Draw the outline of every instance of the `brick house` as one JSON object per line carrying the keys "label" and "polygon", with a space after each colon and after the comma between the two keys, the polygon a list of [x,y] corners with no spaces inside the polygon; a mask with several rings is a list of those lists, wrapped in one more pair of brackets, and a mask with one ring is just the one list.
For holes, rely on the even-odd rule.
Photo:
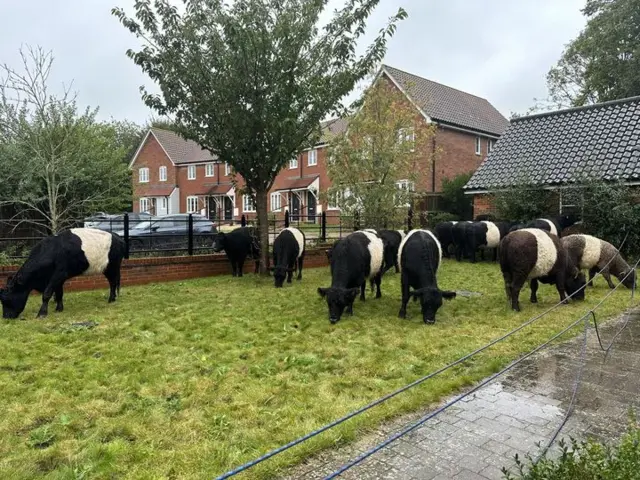
{"label": "brick house", "polygon": [[[237,195],[233,186],[230,169],[210,152],[199,147],[195,142],[183,139],[173,132],[152,127],[144,138],[131,161],[134,203],[134,211],[148,211],[156,215],[197,212],[222,221],[238,220],[243,214],[250,218],[255,217],[255,208],[248,196]],[[409,188],[419,192],[436,193],[441,191],[443,179],[474,171],[510,123],[487,100],[388,66],[382,66],[375,80],[387,82],[390,87],[399,89],[415,109],[417,117],[438,127],[431,150],[441,150],[426,176],[415,185],[408,185],[406,180],[397,179],[399,188]],[[327,148],[332,137],[345,131],[347,125],[344,119],[333,119],[322,123],[322,136],[314,147],[305,150],[279,173],[269,194],[269,212],[280,216],[288,209],[291,215],[312,222],[323,211],[340,211],[337,207],[319,199],[319,194],[329,189],[330,181],[326,173]],[[237,177],[238,185],[242,186],[242,179]]]}
{"label": "brick house", "polygon": [[609,102],[539,114],[514,119],[493,150],[465,186],[466,193],[474,196],[474,215],[494,212],[493,196],[494,192],[526,184],[555,191],[553,208],[562,213],[568,208],[576,208],[576,199],[570,186],[576,184],[584,175],[603,180],[621,180],[631,185],[640,185],[640,96]]}

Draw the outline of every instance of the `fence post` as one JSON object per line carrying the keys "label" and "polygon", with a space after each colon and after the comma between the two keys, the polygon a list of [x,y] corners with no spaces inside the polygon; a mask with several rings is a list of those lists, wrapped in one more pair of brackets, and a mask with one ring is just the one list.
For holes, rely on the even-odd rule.
{"label": "fence post", "polygon": [[124,213],[124,231],[125,253],[125,259],[128,259],[130,254],[130,250],[129,229],[129,217],[128,213]]}
{"label": "fence post", "polygon": [[324,243],[326,240],[326,221],[327,221],[326,217],[326,213],[324,210],[321,215],[321,239]]}
{"label": "fence post", "polygon": [[410,231],[413,229],[413,209],[411,206],[408,211],[407,220],[407,230]]}
{"label": "fence post", "polygon": [[246,219],[244,214],[242,214],[241,219],[241,227],[245,227],[246,225]]}
{"label": "fence post", "polygon": [[288,228],[290,225],[290,221],[289,210],[286,210],[284,220],[285,228]]}
{"label": "fence post", "polygon": [[188,219],[188,254],[189,256],[193,255],[194,246],[193,237],[193,214],[190,213]]}
{"label": "fence post", "polygon": [[353,220],[354,220],[353,230],[356,231],[360,229],[360,225],[359,212],[357,211],[355,211]]}

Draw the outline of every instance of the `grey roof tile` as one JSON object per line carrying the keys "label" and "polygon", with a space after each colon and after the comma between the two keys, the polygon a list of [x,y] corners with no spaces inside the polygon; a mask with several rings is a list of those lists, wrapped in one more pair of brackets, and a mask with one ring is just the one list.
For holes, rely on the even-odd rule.
{"label": "grey roof tile", "polygon": [[151,131],[174,163],[179,164],[194,163],[206,161],[213,161],[217,159],[215,155],[207,150],[203,149],[195,142],[191,140],[186,140],[176,133],[172,131],[153,127]]}
{"label": "grey roof tile", "polygon": [[384,71],[396,81],[413,101],[432,119],[446,124],[450,124],[496,135],[501,135],[509,125],[509,121],[494,107],[485,99],[383,64]]}
{"label": "grey roof tile", "polygon": [[572,183],[586,175],[607,179],[640,180],[640,96],[616,101],[514,119],[505,133],[497,142],[493,150],[476,171],[464,188],[468,190],[485,190],[502,188],[521,183],[529,183],[548,186]]}

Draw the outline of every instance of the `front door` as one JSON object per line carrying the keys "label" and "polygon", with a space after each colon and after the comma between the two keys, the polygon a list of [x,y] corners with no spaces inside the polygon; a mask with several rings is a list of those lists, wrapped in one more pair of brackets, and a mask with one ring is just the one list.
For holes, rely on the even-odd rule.
{"label": "front door", "polygon": [[159,216],[164,216],[168,214],[168,197],[160,197],[157,199],[153,199],[156,203],[156,215]]}
{"label": "front door", "polygon": [[233,203],[232,199],[228,196],[224,196],[224,220],[229,221],[233,220]]}
{"label": "front door", "polygon": [[315,223],[316,219],[316,198],[313,194],[312,192],[308,191],[307,194],[307,206],[308,222]]}
{"label": "front door", "polygon": [[290,212],[291,220],[294,221],[298,221],[300,213],[300,200],[297,194],[293,192],[290,192]]}
{"label": "front door", "polygon": [[209,220],[214,221],[216,220],[217,216],[217,203],[215,197],[209,195],[208,200],[208,216]]}
{"label": "front door", "polygon": [[149,210],[150,214],[156,216],[157,214],[157,198],[153,197],[151,197],[150,200],[150,208]]}

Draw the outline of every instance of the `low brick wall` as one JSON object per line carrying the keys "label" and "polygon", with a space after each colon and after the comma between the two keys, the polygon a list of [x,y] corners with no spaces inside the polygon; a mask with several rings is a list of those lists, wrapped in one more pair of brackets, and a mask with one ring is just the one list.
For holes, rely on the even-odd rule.
{"label": "low brick wall", "polygon": [[[225,255],[198,255],[194,256],[159,257],[135,258],[124,260],[121,272],[121,287],[168,281],[175,281],[188,279],[221,275],[231,275],[231,267]],[[108,288],[108,282],[103,275],[73,277],[65,283],[65,291],[74,291]],[[311,249],[305,253],[304,268],[310,268],[328,266],[328,261],[324,249]],[[19,266],[0,266],[0,285],[5,285],[7,277],[18,270]],[[255,263],[251,260],[245,261],[244,270],[245,274],[253,273]]]}

